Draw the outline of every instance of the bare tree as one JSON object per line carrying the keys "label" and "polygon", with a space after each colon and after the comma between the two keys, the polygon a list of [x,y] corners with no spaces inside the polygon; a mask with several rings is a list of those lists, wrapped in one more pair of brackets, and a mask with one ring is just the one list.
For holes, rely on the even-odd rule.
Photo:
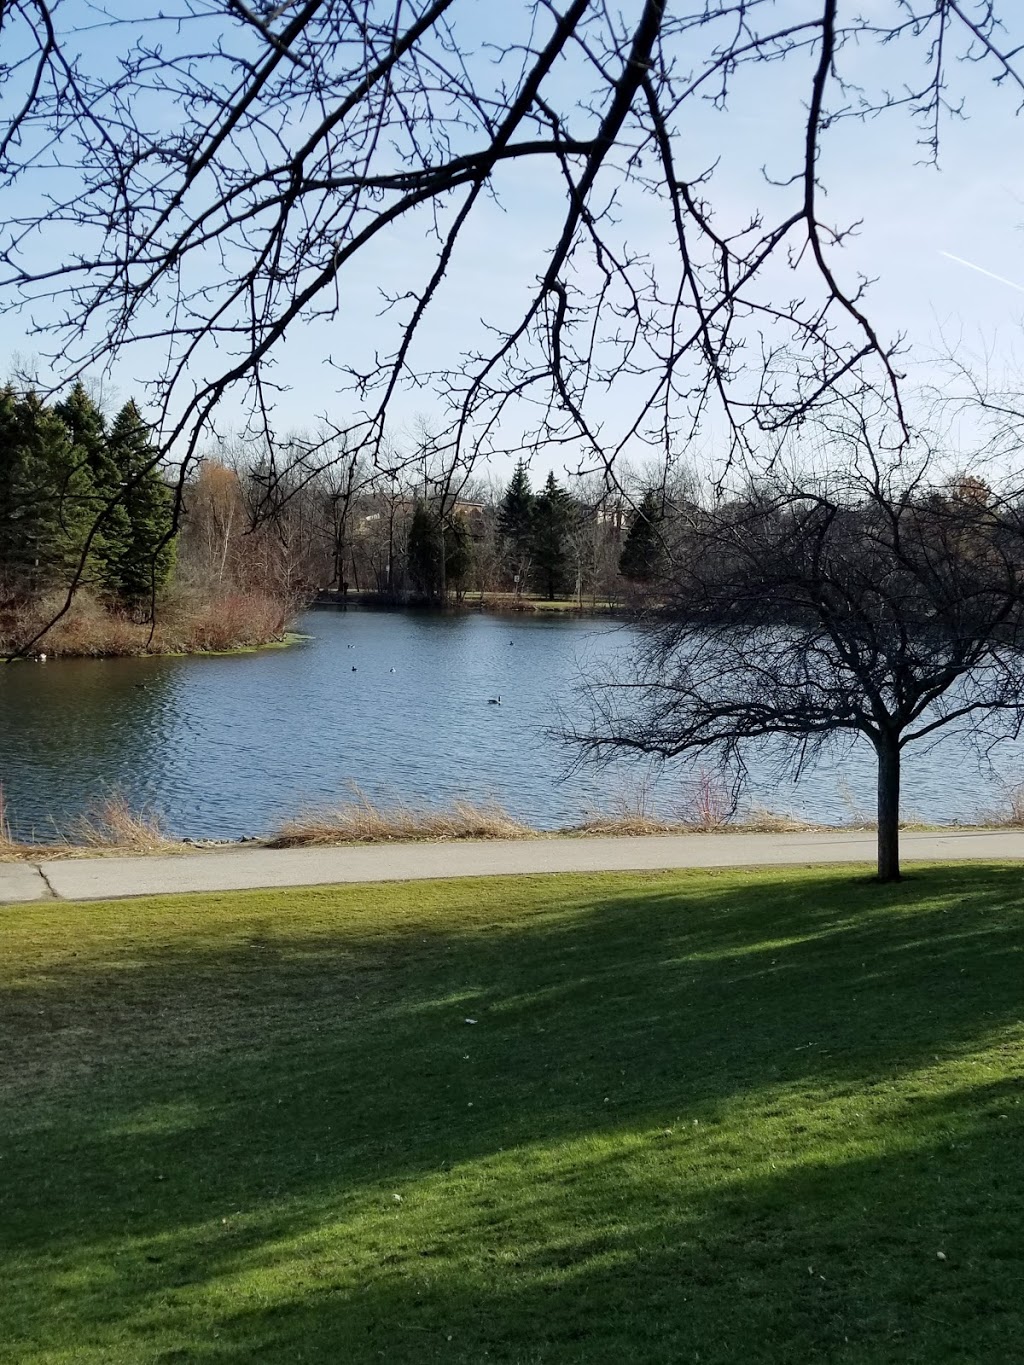
{"label": "bare tree", "polygon": [[[176,0],[155,14],[118,0],[100,10],[82,0],[9,0],[0,6],[4,108],[0,132],[0,181],[13,208],[0,236],[0,293],[7,307],[23,310],[38,348],[47,336],[60,379],[101,369],[140,346],[166,357],[154,384],[164,453],[188,466],[224,396],[241,388],[272,445],[276,357],[294,328],[337,316],[358,331],[345,298],[367,268],[381,275],[381,248],[399,231],[431,247],[381,302],[394,319],[393,344],[363,363],[345,342],[334,359],[353,416],[340,424],[346,454],[382,464],[388,416],[401,392],[429,385],[444,416],[432,429],[459,464],[483,451],[557,444],[589,467],[611,469],[618,454],[639,444],[662,450],[712,415],[742,450],[763,430],[801,418],[870,357],[896,391],[898,338],[880,336],[868,315],[862,278],[845,279],[836,253],[854,225],[823,217],[826,136],[837,123],[901,111],[913,119],[926,155],[936,156],[943,115],[957,109],[958,58],[1020,92],[1022,74],[1010,0],[895,0],[886,17],[843,0],[813,0],[787,7],[764,0],[705,0],[685,7],[649,0],[622,9],[598,0],[508,0],[490,15],[485,36],[460,0]],[[525,168],[562,202],[540,225],[517,316],[490,315],[458,356],[436,355],[428,329],[488,204]],[[714,154],[693,144],[688,120],[796,69],[807,112],[736,220],[715,202]],[[616,215],[624,206],[659,224],[674,247],[658,257],[632,246]],[[900,69],[899,94],[863,86],[864,51],[885,50]],[[612,385],[623,396],[614,432],[591,401]]]}
{"label": "bare tree", "polygon": [[1024,714],[1024,480],[1006,475],[991,486],[976,476],[953,478],[927,443],[888,462],[860,418],[847,427],[844,468],[834,468],[839,433],[830,432],[832,468],[825,472],[761,475],[735,496],[690,513],[678,531],[664,612],[626,673],[599,677],[589,688],[591,719],[570,737],[584,752],[601,757],[626,749],[666,757],[709,753],[743,771],[745,755],[768,739],[782,740],[795,773],[843,740],[863,736],[874,746],[878,766],[878,876],[898,880],[900,775],[903,750],[954,724],[989,742],[1019,732]]}

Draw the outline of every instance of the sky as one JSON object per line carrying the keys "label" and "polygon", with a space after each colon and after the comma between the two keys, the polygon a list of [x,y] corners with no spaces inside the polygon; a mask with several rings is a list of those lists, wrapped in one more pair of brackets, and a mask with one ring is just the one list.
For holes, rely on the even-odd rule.
{"label": "sky", "polygon": [[[989,367],[999,381],[1024,384],[1024,253],[1024,123],[1011,90],[995,88],[981,66],[961,63],[954,73],[966,116],[945,121],[937,168],[924,163],[913,122],[903,113],[837,124],[824,139],[819,173],[828,191],[824,215],[838,225],[862,220],[855,238],[832,258],[843,282],[851,283],[859,271],[875,278],[865,307],[882,337],[907,336],[907,373],[926,381],[939,374],[939,358],[950,351]],[[555,184],[523,164],[502,174],[499,203],[487,202],[465,237],[463,248],[424,333],[422,356],[455,358],[480,330],[481,318],[512,318],[543,263],[560,201]],[[291,329],[276,358],[277,420],[281,429],[312,430],[324,414],[344,421],[348,402],[327,359],[354,364],[394,345],[393,317],[381,316],[383,291],[400,291],[430,267],[422,221],[403,223],[360,263],[359,272],[344,283],[337,317],[298,325]],[[798,163],[810,68],[806,57],[753,70],[738,83],[726,110],[694,106],[682,131],[681,154],[693,170],[719,162],[709,195],[724,222],[739,223],[759,205],[781,203],[786,194],[766,188],[762,167],[775,179],[790,176]],[[651,203],[632,199],[624,201],[617,230],[623,246],[645,250],[655,262],[672,249],[664,218]],[[869,46],[845,56],[845,70],[866,84],[897,89],[906,78],[899,52]],[[158,359],[145,345],[103,380],[111,406],[138,391]],[[398,444],[413,440],[417,422],[435,420],[437,408],[428,390],[401,395],[393,411],[392,433]],[[10,370],[44,348],[26,334],[24,317],[0,314],[0,369]],[[458,0],[469,41],[476,44],[493,26],[493,12],[478,0]],[[67,229],[55,226],[41,237],[42,249],[58,257],[72,246]],[[875,11],[881,20],[895,12],[895,0],[841,0],[847,10]],[[218,419],[222,431],[243,424],[244,412],[228,403]],[[563,469],[562,458],[555,452],[534,461],[536,476]],[[779,0],[779,18],[806,10],[807,0]],[[24,206],[18,191],[6,191],[3,204],[12,215]],[[616,403],[609,397],[601,414],[614,429]],[[496,460],[495,477],[508,475],[511,458]],[[779,293],[793,286],[778,272]]]}

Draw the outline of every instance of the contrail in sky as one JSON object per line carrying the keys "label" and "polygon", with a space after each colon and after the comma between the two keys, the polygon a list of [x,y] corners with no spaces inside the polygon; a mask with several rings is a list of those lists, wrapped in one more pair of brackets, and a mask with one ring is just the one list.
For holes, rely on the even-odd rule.
{"label": "contrail in sky", "polygon": [[948,259],[1019,291],[1024,293],[1024,286],[988,270],[982,267],[944,250],[940,250],[939,254]]}

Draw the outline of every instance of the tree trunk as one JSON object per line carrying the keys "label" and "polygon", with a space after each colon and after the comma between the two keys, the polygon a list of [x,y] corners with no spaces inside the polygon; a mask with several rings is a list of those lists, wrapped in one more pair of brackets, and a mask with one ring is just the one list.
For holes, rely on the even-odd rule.
{"label": "tree trunk", "polygon": [[877,836],[878,880],[884,882],[900,881],[899,842],[900,787],[900,766],[901,752],[897,735],[883,733],[875,741],[878,763]]}

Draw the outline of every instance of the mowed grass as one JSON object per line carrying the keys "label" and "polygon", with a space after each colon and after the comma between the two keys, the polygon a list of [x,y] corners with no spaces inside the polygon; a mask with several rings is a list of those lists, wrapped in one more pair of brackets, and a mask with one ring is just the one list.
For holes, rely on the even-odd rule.
{"label": "mowed grass", "polygon": [[1018,867],[930,867],[897,887],[880,887],[851,869],[502,879],[8,908],[0,920],[0,1271],[0,1359],[20,1362],[680,1362],[1006,1362],[1024,1354],[1024,883]]}

